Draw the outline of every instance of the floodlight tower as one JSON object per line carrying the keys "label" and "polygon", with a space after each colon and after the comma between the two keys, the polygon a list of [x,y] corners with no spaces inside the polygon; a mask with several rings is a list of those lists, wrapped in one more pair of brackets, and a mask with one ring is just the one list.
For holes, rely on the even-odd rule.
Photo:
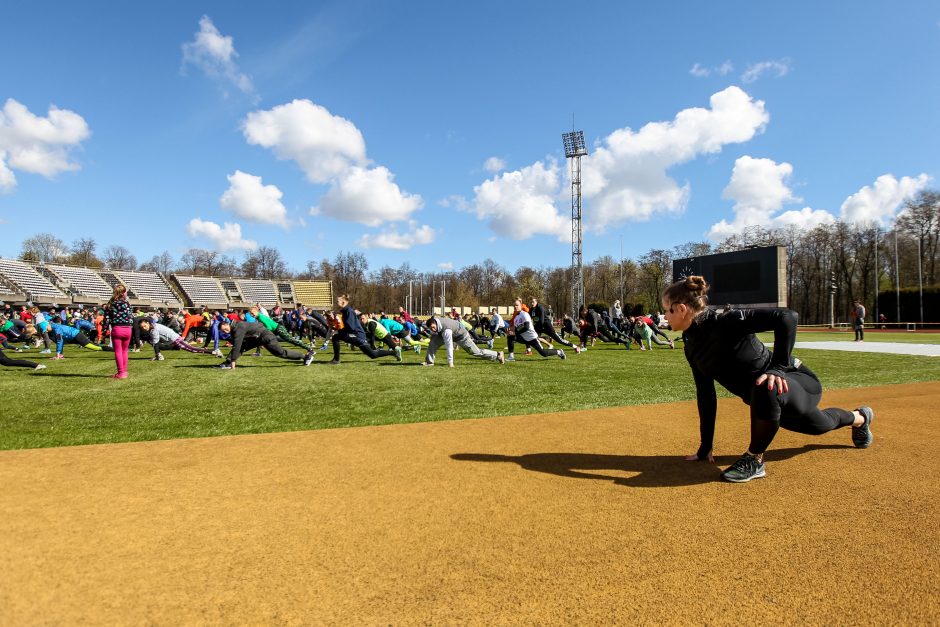
{"label": "floodlight tower", "polygon": [[580,306],[584,304],[584,288],[582,242],[582,204],[581,181],[581,157],[588,154],[585,144],[583,131],[574,131],[562,134],[566,158],[570,161],[571,177],[571,224],[572,234],[571,238],[572,254],[571,266],[574,275],[572,290],[574,317],[576,319]]}

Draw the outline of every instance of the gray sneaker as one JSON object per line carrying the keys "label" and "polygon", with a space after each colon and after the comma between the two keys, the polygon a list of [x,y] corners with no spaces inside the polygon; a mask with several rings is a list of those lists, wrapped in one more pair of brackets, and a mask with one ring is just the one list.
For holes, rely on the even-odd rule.
{"label": "gray sneaker", "polygon": [[397,362],[402,362],[402,354],[401,347],[397,346],[394,349],[395,357]]}
{"label": "gray sneaker", "polygon": [[721,474],[722,478],[730,482],[747,482],[753,479],[765,477],[765,464],[759,460],[759,458],[746,453]]}
{"label": "gray sneaker", "polygon": [[867,448],[873,443],[873,435],[870,429],[870,426],[874,416],[874,412],[869,406],[862,406],[856,410],[866,419],[862,426],[852,428],[852,441],[857,448]]}
{"label": "gray sneaker", "polygon": [[565,360],[566,359],[566,355],[563,349],[559,349],[558,352],[558,356],[561,360]]}
{"label": "gray sneaker", "polygon": [[315,355],[315,351],[311,350],[304,355],[303,364],[305,367],[310,366],[314,359]]}

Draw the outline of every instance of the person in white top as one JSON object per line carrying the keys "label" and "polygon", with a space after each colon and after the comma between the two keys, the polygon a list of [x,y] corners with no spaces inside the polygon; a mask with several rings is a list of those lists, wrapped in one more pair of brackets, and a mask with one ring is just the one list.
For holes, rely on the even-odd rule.
{"label": "person in white top", "polygon": [[567,359],[563,349],[545,349],[540,342],[529,314],[522,309],[522,301],[519,297],[514,300],[514,310],[511,325],[512,332],[507,336],[508,344],[508,350],[507,361],[515,361],[513,352],[516,341],[534,349],[543,357],[557,356],[561,359]]}

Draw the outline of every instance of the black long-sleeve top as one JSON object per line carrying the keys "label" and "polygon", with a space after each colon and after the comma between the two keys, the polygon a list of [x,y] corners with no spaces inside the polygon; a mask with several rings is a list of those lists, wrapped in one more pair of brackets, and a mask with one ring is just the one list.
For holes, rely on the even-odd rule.
{"label": "black long-sleeve top", "polygon": [[[696,387],[697,402],[700,419],[701,445],[697,455],[703,460],[712,449],[717,405],[715,381],[749,404],[754,385],[759,376],[766,373],[780,375],[792,370],[792,351],[795,341],[798,315],[794,310],[780,309],[737,309],[721,314],[709,309],[702,313],[683,334],[685,355],[691,367]],[[773,330],[774,336],[774,351],[769,351],[754,334]]]}
{"label": "black long-sleeve top", "polygon": [[548,317],[545,309],[543,305],[540,303],[531,308],[530,312],[530,316],[535,327],[538,328],[545,324],[549,323]]}
{"label": "black long-sleeve top", "polygon": [[260,322],[246,322],[242,321],[234,325],[231,331],[231,337],[232,349],[228,357],[228,361],[235,363],[240,356],[242,351],[242,344],[246,338],[260,338],[265,334],[271,334]]}

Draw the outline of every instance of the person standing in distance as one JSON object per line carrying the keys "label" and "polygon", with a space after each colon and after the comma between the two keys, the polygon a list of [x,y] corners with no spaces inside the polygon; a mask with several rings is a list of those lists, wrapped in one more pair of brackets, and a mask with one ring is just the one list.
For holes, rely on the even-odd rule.
{"label": "person standing in distance", "polygon": [[[717,404],[715,381],[750,405],[751,425],[751,442],[743,456],[721,474],[724,479],[733,482],[745,482],[765,476],[764,454],[780,427],[808,435],[820,435],[841,427],[851,426],[853,444],[859,448],[868,448],[874,440],[870,428],[874,413],[870,407],[863,406],[853,411],[835,408],[820,410],[818,404],[821,398],[822,386],[816,374],[791,355],[795,340],[798,314],[790,309],[737,309],[720,314],[707,307],[708,285],[701,276],[691,276],[670,286],[662,293],[662,302],[670,328],[683,333],[685,355],[691,368],[695,384],[700,424],[701,443],[697,452],[685,459],[714,462],[712,451]],[[774,350],[770,352],[754,334],[772,330],[774,334]]]}
{"label": "person standing in distance", "polygon": [[122,283],[113,288],[113,296],[104,307],[104,319],[105,325],[110,327],[112,343],[118,372],[112,378],[125,380],[128,376],[128,354],[130,346],[134,321],[133,310],[126,296],[127,288]]}

